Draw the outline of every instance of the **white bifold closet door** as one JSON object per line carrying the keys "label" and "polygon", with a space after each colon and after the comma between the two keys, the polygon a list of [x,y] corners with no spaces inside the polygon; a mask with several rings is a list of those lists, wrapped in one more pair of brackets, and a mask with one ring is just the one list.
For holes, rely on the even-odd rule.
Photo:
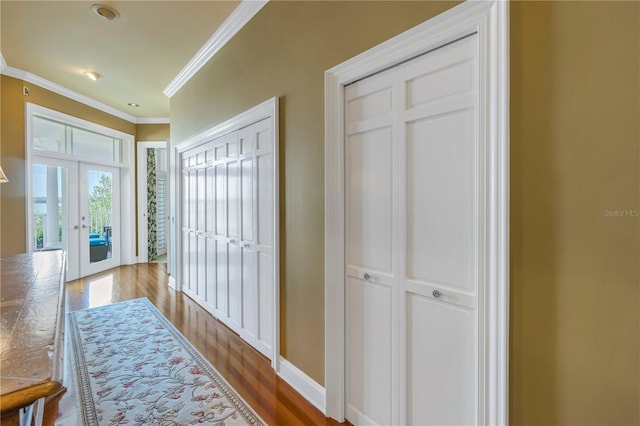
{"label": "white bifold closet door", "polygon": [[478,230],[482,182],[478,182],[479,170],[483,163],[478,153],[482,151],[477,135],[478,94],[477,89],[477,35],[472,35],[346,87],[345,92],[346,278],[346,391],[347,419],[356,424],[472,425],[477,423],[478,397],[478,335],[477,288],[482,272],[478,270],[478,248],[483,242]]}
{"label": "white bifold closet door", "polygon": [[266,356],[270,358],[273,344],[273,184],[273,152],[270,121],[264,120],[182,153],[183,241],[182,290]]}

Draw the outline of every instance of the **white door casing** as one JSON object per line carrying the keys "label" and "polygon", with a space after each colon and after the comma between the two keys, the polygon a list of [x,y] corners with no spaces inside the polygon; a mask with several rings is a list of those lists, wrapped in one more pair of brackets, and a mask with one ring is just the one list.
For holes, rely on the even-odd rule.
{"label": "white door casing", "polygon": [[[355,421],[401,423],[448,420],[423,401],[430,397],[437,403],[439,395],[416,394],[422,391],[411,378],[431,376],[435,379],[457,377],[458,387],[471,393],[467,410],[477,424],[507,424],[508,255],[508,3],[495,1],[465,3],[326,72],[325,210],[326,414],[342,421],[349,398],[377,386],[389,386],[388,393],[361,399],[371,417],[359,417]],[[383,74],[349,87],[344,86],[473,34],[477,41],[477,111],[457,117],[464,122],[477,121],[477,150],[466,166],[476,164],[477,169],[461,166],[453,176],[471,174],[459,182],[473,182],[473,188],[456,186],[448,188],[460,201],[476,198],[471,215],[458,215],[458,219],[472,227],[466,232],[426,227],[412,220],[419,216],[446,222],[449,218],[442,216],[444,209],[434,217],[420,200],[430,196],[444,204],[448,201],[437,193],[438,187],[416,188],[411,186],[412,180],[425,181],[450,172],[437,162],[426,164],[416,163],[433,149],[440,150],[437,156],[450,155],[459,159],[460,153],[426,146],[411,138],[424,132],[457,131],[465,128],[442,120],[418,121],[425,111],[411,112],[413,89],[422,84],[417,80],[405,81],[387,96],[383,87],[393,85]],[[376,105],[387,103],[407,109],[401,118],[404,125],[392,128],[393,118],[373,109],[359,109],[378,117],[348,122],[349,107],[345,105],[349,90],[365,90],[367,84],[380,84],[370,92],[380,98]],[[446,345],[448,333],[467,333],[469,347],[465,350],[459,346],[456,356],[444,363],[427,343],[412,344],[411,333],[418,333],[423,342],[433,341]],[[367,132],[368,142],[385,150],[390,136],[406,142],[406,152],[393,158],[366,154],[359,139]],[[394,209],[380,209],[357,227],[350,225],[352,211],[369,207],[383,201],[392,205],[408,206],[405,219]],[[365,194],[349,204],[353,179],[379,179],[388,190],[373,194]],[[381,365],[387,363],[396,374],[372,377],[366,374],[367,362],[362,355],[373,350],[380,350],[385,354],[372,361]],[[396,329],[384,341],[363,337],[354,322],[367,318],[379,329]],[[458,275],[450,262],[461,257],[471,260],[472,269]],[[364,301],[387,314],[376,315],[357,305],[347,310],[346,303]],[[457,238],[466,247],[478,248],[476,252],[459,253],[446,243]],[[351,371],[346,368],[350,356],[362,359],[362,371]],[[394,170],[406,170],[405,192],[401,190],[403,178],[384,179]],[[449,363],[468,368],[453,375],[440,367]],[[441,329],[424,327],[442,316],[449,318]],[[361,239],[368,252],[359,247],[351,254],[349,242]],[[424,242],[427,237],[441,241],[438,251]],[[432,92],[442,87],[432,73],[429,78]],[[440,260],[435,266],[422,261],[428,254]],[[394,281],[399,274],[402,291],[393,288]],[[385,349],[405,345],[398,355]],[[402,254],[394,258],[389,254],[399,247]],[[402,67],[410,78],[412,64]],[[479,287],[470,289],[467,284],[475,280]],[[471,357],[456,357],[472,349]],[[361,233],[368,227],[379,232]],[[418,403],[411,403],[414,396],[421,398]],[[353,393],[354,384],[363,388]],[[448,99],[454,104],[464,99]],[[470,234],[474,239],[464,242]]]}
{"label": "white door casing", "polygon": [[[136,143],[137,151],[137,202],[138,206],[137,223],[138,256],[137,257],[139,263],[148,263],[148,250],[145,249],[148,238],[147,215],[147,209],[143,207],[147,205],[147,149],[166,148],[168,153],[168,141],[146,141]],[[165,182],[165,203],[169,203],[169,196],[168,192],[169,185]],[[168,237],[168,223],[167,214],[165,211],[163,219],[167,232]],[[169,243],[166,248],[169,250]]]}
{"label": "white door casing", "polygon": [[279,355],[279,255],[277,98],[273,98],[249,110],[178,146],[176,155],[180,163],[177,183],[181,208],[177,219],[182,236],[179,240],[178,287],[208,310],[271,360],[273,368],[277,370]]}
{"label": "white door casing", "polygon": [[[33,191],[33,182],[32,171],[33,165],[44,158],[48,159],[49,165],[59,163],[62,167],[66,167],[67,162],[74,162],[77,173],[79,161],[99,166],[118,167],[120,183],[119,189],[120,223],[120,238],[119,242],[120,260],[121,264],[133,264],[137,262],[135,254],[136,237],[135,226],[135,207],[134,172],[132,163],[134,156],[133,136],[75,117],[31,103],[26,103],[25,114],[26,139],[25,146],[26,165],[25,170],[27,228],[27,239],[26,248],[30,252],[34,250],[33,237],[33,209],[32,205]],[[123,141],[120,164],[112,161],[103,161],[93,158],[89,159],[75,155],[37,150],[33,148],[33,121],[36,114],[47,117],[68,125],[106,135],[110,135]],[[74,235],[76,224],[79,230],[80,223],[77,221],[69,224],[69,240],[77,240],[79,245],[78,232]],[[68,255],[68,268],[77,265],[77,271],[76,278],[80,277],[80,255],[73,260]],[[67,273],[67,279],[69,280],[75,275]],[[78,183],[76,179],[75,188],[77,196]],[[74,205],[77,212],[78,203]]]}

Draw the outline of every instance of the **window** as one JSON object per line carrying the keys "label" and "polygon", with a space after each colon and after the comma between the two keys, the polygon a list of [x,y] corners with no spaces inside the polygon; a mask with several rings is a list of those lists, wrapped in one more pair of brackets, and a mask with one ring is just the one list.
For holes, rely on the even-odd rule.
{"label": "window", "polygon": [[54,152],[94,159],[102,160],[106,160],[118,163],[122,162],[121,154],[123,141],[117,138],[80,128],[53,120],[44,116],[33,115],[33,149]]}

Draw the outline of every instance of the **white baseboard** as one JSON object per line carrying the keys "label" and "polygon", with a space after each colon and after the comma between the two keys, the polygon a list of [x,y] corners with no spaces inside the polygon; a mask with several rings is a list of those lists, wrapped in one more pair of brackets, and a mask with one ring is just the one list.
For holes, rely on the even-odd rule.
{"label": "white baseboard", "polygon": [[325,399],[325,388],[320,385],[307,375],[291,363],[280,356],[279,368],[278,375],[296,390],[300,394],[317,408],[325,415],[326,408]]}
{"label": "white baseboard", "polygon": [[169,279],[168,286],[174,290],[176,290],[177,283],[175,278],[173,276],[169,276]]}

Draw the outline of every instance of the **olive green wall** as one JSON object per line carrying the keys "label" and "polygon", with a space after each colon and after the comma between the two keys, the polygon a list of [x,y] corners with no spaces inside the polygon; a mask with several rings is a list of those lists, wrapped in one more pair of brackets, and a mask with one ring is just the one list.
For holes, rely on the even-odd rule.
{"label": "olive green wall", "polygon": [[[640,207],[640,3],[588,2],[542,2],[511,5],[511,304],[510,385],[511,423],[517,425],[640,424],[640,219],[638,215]],[[617,209],[624,216],[612,216]]]}
{"label": "olive green wall", "polygon": [[[511,267],[510,424],[640,424],[640,219],[634,214],[640,207],[640,3],[514,2],[511,7]],[[317,381],[323,383],[324,344],[323,267],[323,71],[454,5],[413,1],[408,3],[279,2],[268,4],[197,76],[172,98],[172,141],[180,142],[272,96],[280,96],[281,164],[282,317],[283,355]],[[21,81],[2,75],[0,163],[11,181],[1,185],[0,254],[25,251],[24,177],[24,101]],[[132,134],[137,131],[134,125],[29,84],[31,91],[29,101]]]}
{"label": "olive green wall", "polygon": [[171,142],[179,143],[273,96],[278,96],[280,101],[280,150],[281,332],[281,354],[319,383],[324,383],[324,277],[323,269],[324,209],[324,134],[324,71],[408,29],[454,5],[447,2],[270,2],[188,83],[171,100]]}
{"label": "olive green wall", "polygon": [[3,75],[0,84],[0,165],[9,179],[8,183],[0,184],[0,254],[4,255],[25,251],[26,241],[24,162],[25,157],[24,142],[24,115],[22,89],[23,82]]}
{"label": "olive green wall", "polygon": [[[0,249],[0,254],[7,255],[26,251],[25,156],[25,103],[29,102],[130,134],[135,135],[137,126],[127,121],[95,109],[30,83],[10,77],[1,75],[1,117],[0,164],[10,180],[1,186]],[[29,96],[23,96],[23,85],[29,89]]]}
{"label": "olive green wall", "polygon": [[[512,2],[511,7],[511,263],[510,424],[640,424],[640,220],[635,213],[640,207],[640,9],[639,2]],[[171,99],[172,140],[178,143],[272,96],[280,96],[281,164],[282,317],[283,355],[319,383],[323,383],[324,344],[323,311],[323,137],[323,71],[423,21],[455,4],[429,3],[274,2],[267,5],[219,54]]]}
{"label": "olive green wall", "polygon": [[169,124],[136,124],[136,142],[151,141],[165,141],[169,139],[170,132],[170,128]]}

